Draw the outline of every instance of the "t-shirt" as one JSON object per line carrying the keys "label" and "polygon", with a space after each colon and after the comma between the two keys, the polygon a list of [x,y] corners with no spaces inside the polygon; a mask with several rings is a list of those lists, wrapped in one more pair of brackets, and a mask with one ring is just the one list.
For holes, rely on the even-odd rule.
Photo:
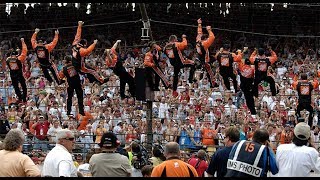
{"label": "t-shirt", "polygon": [[20,151],[11,151],[1,150],[0,153],[1,164],[0,173],[0,177],[31,177],[40,176],[40,170],[28,156],[19,152]]}
{"label": "t-shirt", "polygon": [[233,146],[229,146],[222,149],[220,149],[212,156],[208,169],[205,171],[208,173],[212,175],[214,175],[216,171],[217,173],[217,177],[224,177],[227,172],[227,164],[228,158]]}
{"label": "t-shirt", "polygon": [[191,158],[188,163],[193,166],[196,170],[200,178],[201,177],[202,177],[204,172],[208,167],[208,163],[204,160],[202,160],[198,158]]}
{"label": "t-shirt", "polygon": [[128,157],[125,156],[118,153],[98,153],[100,154],[95,154],[90,158],[89,163],[90,164],[89,168],[93,177],[127,177],[130,173],[131,175],[132,171],[131,166],[130,166]]}
{"label": "t-shirt", "polygon": [[311,175],[310,171],[313,170],[316,174],[320,174],[320,159],[319,154],[315,148],[304,146],[296,146],[296,145],[292,143],[290,144],[282,144],[278,146],[276,156],[276,160],[279,170],[278,174],[275,176],[282,177],[307,177]]}
{"label": "t-shirt", "polygon": [[35,129],[35,135],[37,139],[41,140],[45,140],[47,136],[47,134],[50,124],[48,121],[45,121],[45,122],[41,124],[39,123],[37,123],[34,129]]}
{"label": "t-shirt", "polygon": [[166,171],[165,176],[166,177],[191,177],[190,173],[188,172],[190,171],[192,172],[194,177],[198,177],[198,174],[194,167],[189,164],[182,161],[178,159],[169,159],[171,160],[167,160],[157,166],[153,168],[153,170],[151,174],[151,177],[161,177],[163,173],[164,169]]}

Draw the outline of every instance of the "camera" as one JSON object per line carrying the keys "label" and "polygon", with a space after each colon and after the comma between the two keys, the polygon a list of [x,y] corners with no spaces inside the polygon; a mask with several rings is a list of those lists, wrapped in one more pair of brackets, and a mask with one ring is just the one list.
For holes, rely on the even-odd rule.
{"label": "camera", "polygon": [[149,159],[148,152],[144,147],[137,142],[133,142],[132,145],[132,149],[133,157],[132,164],[135,169],[140,169],[146,165],[151,165],[151,161],[150,163],[148,159]]}

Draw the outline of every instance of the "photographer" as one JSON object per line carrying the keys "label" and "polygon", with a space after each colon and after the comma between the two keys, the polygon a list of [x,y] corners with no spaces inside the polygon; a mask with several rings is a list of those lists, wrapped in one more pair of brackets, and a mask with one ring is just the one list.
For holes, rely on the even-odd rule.
{"label": "photographer", "polygon": [[154,146],[152,150],[152,156],[153,157],[149,158],[149,160],[152,164],[153,168],[154,167],[160,164],[164,161],[166,160],[166,158],[163,153],[163,150],[161,146]]}
{"label": "photographer", "polygon": [[148,156],[147,152],[144,147],[143,147],[137,142],[133,141],[131,144],[131,147],[133,156],[131,164],[132,164],[132,177],[143,177],[141,172],[141,168],[148,164]]}

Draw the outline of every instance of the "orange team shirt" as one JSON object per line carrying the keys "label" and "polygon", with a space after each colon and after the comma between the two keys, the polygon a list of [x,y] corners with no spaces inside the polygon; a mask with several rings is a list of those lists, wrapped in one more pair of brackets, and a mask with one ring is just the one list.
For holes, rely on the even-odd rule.
{"label": "orange team shirt", "polygon": [[[215,38],[214,34],[213,34],[212,30],[207,32],[209,33],[209,35],[208,39],[205,40],[201,42],[202,45],[206,52],[205,61],[208,62],[210,61],[210,57],[208,49],[212,44],[214,42]],[[201,24],[198,24],[198,34],[197,39],[196,37],[197,42],[201,41],[201,36],[203,35],[202,28]],[[196,51],[201,52],[201,50],[199,49]],[[196,47],[199,48],[201,47]]]}
{"label": "orange team shirt", "polygon": [[214,137],[215,137],[217,133],[216,131],[212,129],[204,128],[202,131],[202,144],[205,145],[214,145]]}
{"label": "orange team shirt", "polygon": [[161,177],[165,167],[166,173],[166,177],[190,177],[189,171],[188,168],[188,166],[193,173],[194,177],[198,177],[198,174],[194,167],[192,165],[188,164],[181,160],[177,159],[169,159],[171,160],[167,160],[158,165],[153,168],[151,175],[151,177]]}
{"label": "orange team shirt", "polygon": [[188,39],[184,38],[183,37],[182,42],[175,42],[175,47],[178,48],[176,49],[181,51],[184,50],[186,47],[187,49],[187,40]]}
{"label": "orange team shirt", "polygon": [[242,76],[246,78],[254,78],[255,69],[254,68],[252,65],[247,65],[245,64],[241,61],[239,61],[239,69]]}
{"label": "orange team shirt", "polygon": [[155,66],[153,58],[153,54],[151,52],[147,52],[145,55],[144,61],[144,65],[147,67],[151,67]]}
{"label": "orange team shirt", "polygon": [[[92,120],[93,118],[93,117],[89,112],[85,112],[85,116],[82,117],[82,120],[77,130],[79,131],[82,130],[86,130],[86,126],[91,118]],[[77,117],[78,121],[80,117],[80,114],[78,114]]]}
{"label": "orange team shirt", "polygon": [[[26,42],[22,42],[22,49],[21,53],[17,58],[21,63],[22,65],[22,69],[23,67],[23,63],[25,62],[27,54],[27,47],[25,43]],[[10,64],[11,69],[15,69],[15,70],[19,69],[18,64],[16,63],[10,63]],[[6,62],[5,59],[4,62]],[[22,70],[23,72],[23,69]]]}
{"label": "orange team shirt", "polygon": [[[297,80],[297,76],[294,77],[294,83],[293,81],[292,86],[296,91],[297,88],[297,84],[298,86],[299,81]],[[312,83],[313,89],[317,89],[319,85],[319,83],[317,79],[314,79]],[[301,80],[300,82],[308,82],[308,80]]]}
{"label": "orange team shirt", "polygon": [[[96,45],[97,44],[92,43],[94,44],[92,44],[87,48],[83,48],[81,47],[79,51],[80,51],[80,56],[83,57],[88,56],[94,49]],[[82,27],[79,25],[78,24],[77,32],[74,40],[72,44],[72,45],[76,45],[81,39]],[[75,57],[75,54],[72,55]],[[75,53],[77,52],[72,52]]]}
{"label": "orange team shirt", "polygon": [[[57,34],[56,33],[53,40],[50,44],[46,44],[45,47],[50,53],[54,48],[56,45],[57,44],[59,35]],[[34,49],[38,46],[36,39],[37,35],[37,33],[34,33],[32,36],[31,41],[33,50]]]}
{"label": "orange team shirt", "polygon": [[[271,63],[271,66],[273,64],[275,64],[273,63],[277,61],[277,57],[276,53],[272,50],[271,51],[271,56],[269,57],[265,57],[268,58]],[[254,64],[255,59],[257,56],[257,51],[254,51],[251,55],[249,59],[252,65],[253,64]]]}

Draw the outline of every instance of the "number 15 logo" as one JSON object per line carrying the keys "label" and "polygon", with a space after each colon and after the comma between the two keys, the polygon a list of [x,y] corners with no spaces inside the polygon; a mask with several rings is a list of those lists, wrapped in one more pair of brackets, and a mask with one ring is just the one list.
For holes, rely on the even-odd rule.
{"label": "number 15 logo", "polygon": [[247,142],[249,143],[246,143],[246,146],[245,151],[250,152],[250,153],[254,151],[254,145],[256,144],[251,143]]}

